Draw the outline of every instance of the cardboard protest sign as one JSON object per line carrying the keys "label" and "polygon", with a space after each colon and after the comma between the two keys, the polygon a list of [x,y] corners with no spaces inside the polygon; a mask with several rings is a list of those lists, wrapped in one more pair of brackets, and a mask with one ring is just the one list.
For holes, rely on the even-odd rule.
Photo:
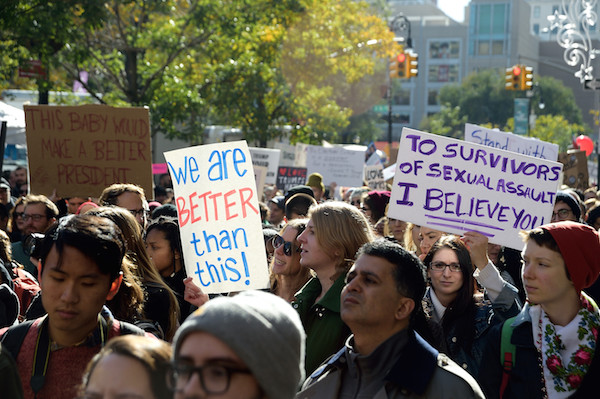
{"label": "cardboard protest sign", "polygon": [[291,144],[281,143],[279,142],[274,144],[274,148],[280,150],[279,166],[288,166],[292,167],[295,166],[296,150],[296,146],[292,146]]}
{"label": "cardboard protest sign", "polygon": [[378,164],[374,165],[365,165],[364,170],[364,179],[371,190],[387,190],[385,181],[384,177],[383,168],[382,164]]}
{"label": "cardboard protest sign", "polygon": [[187,275],[206,293],[218,293],[254,289],[262,289],[268,287],[268,270],[255,180],[250,154],[245,140],[199,146],[171,151],[164,153],[172,179],[179,221],[183,252]]}
{"label": "cardboard protest sign", "polygon": [[253,166],[254,170],[254,174],[258,196],[258,198],[262,199],[262,196],[264,192],[264,189],[266,177],[268,170],[266,167],[258,166]]}
{"label": "cardboard protest sign", "polygon": [[589,186],[589,176],[587,163],[587,158],[584,151],[578,150],[568,150],[567,153],[563,153],[559,154],[559,162],[563,164],[564,176],[563,184],[565,184],[573,188],[577,188],[583,190],[587,189]]}
{"label": "cardboard protest sign", "polygon": [[465,126],[465,141],[514,152],[539,158],[554,161],[558,160],[559,146],[556,144],[547,142],[536,139],[496,130],[489,129],[476,125],[467,123]]}
{"label": "cardboard protest sign", "polygon": [[294,166],[299,167],[306,167],[306,157],[308,146],[308,144],[302,143],[297,143],[295,147],[295,162]]}
{"label": "cardboard protest sign", "polygon": [[309,145],[307,149],[306,163],[307,167],[307,174],[320,173],[323,177],[323,181],[326,185],[334,182],[339,186],[345,186],[349,187],[362,186],[364,160],[365,156],[364,150],[359,151],[349,150],[339,147],[326,147]]}
{"label": "cardboard protest sign", "polygon": [[519,230],[529,230],[550,221],[554,203],[554,198],[562,179],[562,164],[515,153],[404,128],[401,139],[388,216],[450,233],[461,234],[466,231],[477,231],[487,236],[490,242],[521,250],[524,244],[518,234]]}
{"label": "cardboard protest sign", "polygon": [[268,168],[267,175],[265,180],[265,184],[276,184],[277,169],[279,164],[280,150],[276,149],[271,149],[250,147],[249,150],[252,158],[252,162],[254,166],[263,166]]}
{"label": "cardboard protest sign", "polygon": [[278,169],[277,182],[276,184],[277,188],[281,189],[284,194],[291,188],[298,185],[305,185],[307,181],[307,168],[288,167],[284,167],[280,166]]}
{"label": "cardboard protest sign", "polygon": [[62,106],[25,106],[26,135],[28,154],[31,192],[50,196],[55,188],[57,197],[86,196],[99,196],[104,188],[114,183],[132,183],[141,186],[145,191],[147,196],[153,196],[151,147],[149,121],[149,112],[147,108],[117,108],[100,105]]}

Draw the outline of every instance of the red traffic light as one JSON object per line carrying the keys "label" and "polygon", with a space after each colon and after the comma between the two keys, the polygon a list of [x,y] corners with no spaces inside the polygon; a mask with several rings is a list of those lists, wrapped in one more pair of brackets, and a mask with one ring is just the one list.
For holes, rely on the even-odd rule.
{"label": "red traffic light", "polygon": [[400,63],[404,63],[406,59],[406,57],[405,53],[399,53],[397,57],[397,61]]}
{"label": "red traffic light", "polygon": [[521,68],[519,66],[515,66],[515,68],[514,66],[512,72],[514,76],[519,76],[521,73]]}

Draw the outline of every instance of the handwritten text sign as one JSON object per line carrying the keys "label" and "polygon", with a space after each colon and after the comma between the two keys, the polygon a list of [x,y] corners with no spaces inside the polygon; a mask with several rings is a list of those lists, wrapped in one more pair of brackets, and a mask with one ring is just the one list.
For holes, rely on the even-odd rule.
{"label": "handwritten text sign", "polygon": [[58,197],[83,196],[99,196],[104,188],[114,183],[134,183],[144,188],[147,196],[152,196],[152,174],[149,113],[147,108],[116,108],[100,105],[66,106],[32,106],[24,105],[30,177],[30,191],[50,196],[55,188]]}
{"label": "handwritten text sign", "polygon": [[382,164],[377,164],[373,165],[365,165],[364,174],[364,179],[371,190],[387,190],[386,185],[384,178],[383,168]]}
{"label": "handwritten text sign", "polygon": [[493,148],[404,128],[401,139],[388,216],[451,233],[461,234],[465,231],[477,231],[487,236],[491,242],[521,250],[523,244],[518,234],[519,230],[529,230],[550,221],[556,192],[562,181],[562,164]]}
{"label": "handwritten text sign", "polygon": [[291,188],[298,185],[304,185],[307,180],[307,168],[286,167],[280,166],[278,169],[277,184],[275,185],[285,193]]}
{"label": "handwritten text sign", "polygon": [[480,126],[467,123],[465,126],[465,141],[514,152],[521,154],[543,159],[554,161],[558,161],[559,145],[543,141],[514,134],[485,128]]}
{"label": "handwritten text sign", "polygon": [[249,149],[251,156],[251,160],[253,165],[267,167],[268,170],[266,175],[265,184],[269,184],[272,185],[276,184],[277,169],[279,164],[280,150],[276,149],[271,149],[250,147]]}
{"label": "handwritten text sign", "polygon": [[307,166],[307,174],[320,173],[323,177],[323,181],[326,185],[335,182],[339,186],[345,186],[349,187],[362,186],[364,159],[364,150],[359,151],[349,150],[339,147],[327,147],[308,145],[307,150],[306,164]]}
{"label": "handwritten text sign", "polygon": [[205,293],[218,293],[254,289],[262,289],[268,287],[268,270],[254,174],[250,154],[245,140],[185,148],[164,153],[172,179],[178,215],[186,269],[187,273]]}

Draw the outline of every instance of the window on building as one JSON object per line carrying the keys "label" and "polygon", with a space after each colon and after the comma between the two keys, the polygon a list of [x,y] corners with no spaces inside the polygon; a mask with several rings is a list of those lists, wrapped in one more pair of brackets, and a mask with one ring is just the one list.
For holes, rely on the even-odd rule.
{"label": "window on building", "polygon": [[533,25],[533,34],[535,35],[539,35],[540,31],[540,25],[536,23],[536,24]]}
{"label": "window on building", "polygon": [[428,89],[428,96],[427,105],[440,105],[439,100],[439,92],[436,88],[435,90],[430,89],[429,91]]}
{"label": "window on building", "polygon": [[504,48],[505,41],[503,40],[493,40],[492,43],[492,55],[501,55],[505,53]]}
{"label": "window on building", "polygon": [[540,6],[534,6],[533,13],[533,17],[535,18],[539,18],[540,16]]}
{"label": "window on building", "polygon": [[398,105],[410,105],[410,95],[411,93],[409,89],[401,89],[394,93],[393,98],[393,104]]}
{"label": "window on building", "polygon": [[470,55],[478,56],[501,55],[506,54],[509,37],[509,33],[510,3],[496,3],[492,4],[471,4],[471,8],[469,44],[468,48]]}

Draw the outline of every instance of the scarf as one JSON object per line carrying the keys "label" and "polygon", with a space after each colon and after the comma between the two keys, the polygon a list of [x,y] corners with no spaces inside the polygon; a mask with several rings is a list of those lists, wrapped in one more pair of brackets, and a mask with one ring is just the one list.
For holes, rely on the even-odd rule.
{"label": "scarf", "polygon": [[565,326],[555,326],[550,320],[547,315],[539,305],[531,306],[530,311],[534,342],[539,354],[544,383],[547,391],[548,398],[566,398],[576,391],[588,370],[595,352],[600,324],[600,310],[594,301],[582,292],[580,296],[581,307],[574,319]]}

